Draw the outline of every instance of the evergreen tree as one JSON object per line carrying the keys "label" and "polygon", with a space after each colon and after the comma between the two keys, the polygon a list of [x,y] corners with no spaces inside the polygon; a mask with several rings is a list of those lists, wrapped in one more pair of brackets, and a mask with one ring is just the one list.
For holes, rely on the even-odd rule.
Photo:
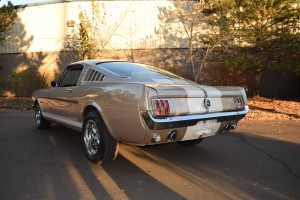
{"label": "evergreen tree", "polygon": [[4,5],[1,7],[0,8],[0,40],[4,40],[5,38],[5,33],[11,29],[11,27],[14,23],[14,21],[17,16],[16,12],[14,10],[13,4],[9,1],[8,0],[8,5]]}
{"label": "evergreen tree", "polygon": [[[232,16],[237,36],[240,42],[246,42],[254,47],[258,51],[262,51],[266,48],[274,47],[274,41],[279,41],[297,35],[299,36],[300,26],[300,2],[297,0],[235,0],[235,7],[232,13]],[[287,39],[284,45],[287,45]]]}

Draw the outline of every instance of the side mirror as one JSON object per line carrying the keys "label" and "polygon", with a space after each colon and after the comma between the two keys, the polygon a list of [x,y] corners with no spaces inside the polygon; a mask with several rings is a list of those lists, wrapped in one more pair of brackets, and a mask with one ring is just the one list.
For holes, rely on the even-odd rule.
{"label": "side mirror", "polygon": [[51,81],[51,87],[53,87],[53,88],[57,86],[57,83],[55,81]]}

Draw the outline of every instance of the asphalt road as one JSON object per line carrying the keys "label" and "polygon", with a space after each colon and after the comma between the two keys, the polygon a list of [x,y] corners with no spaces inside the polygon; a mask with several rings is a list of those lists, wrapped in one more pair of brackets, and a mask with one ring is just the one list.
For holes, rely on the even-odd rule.
{"label": "asphalt road", "polygon": [[0,200],[23,199],[173,199],[300,199],[300,127],[299,123],[288,121],[267,121],[256,123],[251,121],[242,123],[238,129],[232,132],[205,139],[200,145],[193,147],[183,147],[176,144],[172,144],[141,148],[124,144],[120,145],[119,155],[114,162],[100,166],[90,162],[84,157],[80,139],[80,134],[59,126],[54,126],[50,129],[45,131],[37,130],[34,125],[32,112],[1,112],[0,117]]}

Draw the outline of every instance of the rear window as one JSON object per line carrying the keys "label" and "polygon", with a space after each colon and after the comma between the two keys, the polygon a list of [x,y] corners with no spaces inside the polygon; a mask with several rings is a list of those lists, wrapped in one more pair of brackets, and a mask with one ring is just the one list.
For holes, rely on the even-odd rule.
{"label": "rear window", "polygon": [[108,62],[104,63],[99,63],[100,66],[119,76],[131,78],[131,77],[140,78],[175,78],[180,79],[182,78],[178,76],[169,72],[158,68],[153,66],[137,63],[117,62]]}

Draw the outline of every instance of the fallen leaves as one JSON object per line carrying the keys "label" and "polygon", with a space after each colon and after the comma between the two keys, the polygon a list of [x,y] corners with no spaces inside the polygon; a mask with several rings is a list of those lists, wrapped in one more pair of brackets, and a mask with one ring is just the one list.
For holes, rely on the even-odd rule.
{"label": "fallen leaves", "polygon": [[270,99],[259,97],[256,97],[248,99],[248,104],[250,109],[248,113],[244,119],[265,120],[272,119],[272,120],[276,119],[281,120],[299,120],[300,122],[300,101],[298,100],[293,100],[295,101],[289,100],[290,101],[284,100],[278,100]]}

